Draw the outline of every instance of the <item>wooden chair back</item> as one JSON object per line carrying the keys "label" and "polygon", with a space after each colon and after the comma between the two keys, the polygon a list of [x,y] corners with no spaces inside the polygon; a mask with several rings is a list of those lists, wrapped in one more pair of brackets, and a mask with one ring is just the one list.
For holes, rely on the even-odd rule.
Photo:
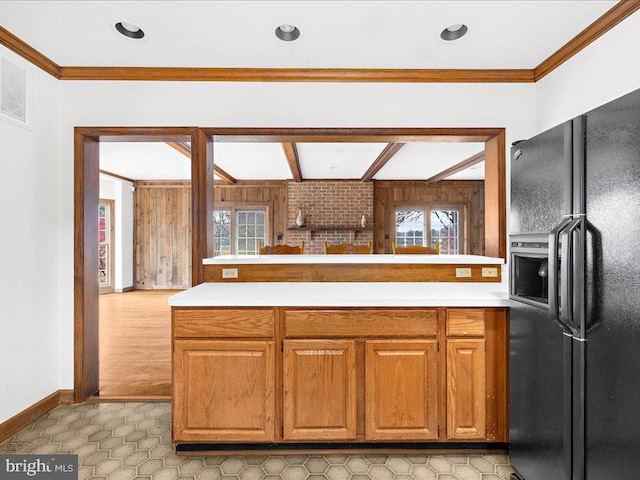
{"label": "wooden chair back", "polygon": [[417,245],[400,246],[396,246],[395,242],[392,243],[393,254],[440,254],[440,243],[438,242],[436,248],[432,247]]}
{"label": "wooden chair back", "polygon": [[281,245],[269,246],[259,246],[259,255],[268,255],[291,254],[303,254],[305,242],[303,241],[300,246]]}
{"label": "wooden chair back", "polygon": [[370,241],[367,245],[346,244],[328,245],[327,242],[324,242],[324,248],[325,254],[372,254],[372,245]]}

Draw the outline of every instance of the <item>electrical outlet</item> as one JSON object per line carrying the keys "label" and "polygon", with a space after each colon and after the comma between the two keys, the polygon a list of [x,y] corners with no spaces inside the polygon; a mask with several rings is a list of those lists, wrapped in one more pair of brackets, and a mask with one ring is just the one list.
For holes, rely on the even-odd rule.
{"label": "electrical outlet", "polygon": [[498,275],[498,269],[495,267],[483,267],[482,270],[482,277],[497,277]]}
{"label": "electrical outlet", "polygon": [[456,268],[456,277],[459,278],[469,278],[473,275],[471,273],[471,268]]}
{"label": "electrical outlet", "polygon": [[238,269],[236,268],[223,268],[222,271],[222,277],[223,279],[227,279],[238,278]]}

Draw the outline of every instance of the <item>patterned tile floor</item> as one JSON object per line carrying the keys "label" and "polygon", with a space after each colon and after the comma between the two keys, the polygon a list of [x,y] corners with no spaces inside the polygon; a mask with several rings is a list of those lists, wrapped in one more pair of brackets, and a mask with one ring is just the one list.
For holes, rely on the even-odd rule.
{"label": "patterned tile floor", "polygon": [[76,405],[60,406],[0,444],[0,453],[50,454],[71,453],[79,455],[79,480],[333,480],[507,480],[512,471],[506,455],[340,455],[230,456],[177,456],[170,440],[170,403],[88,403]]}

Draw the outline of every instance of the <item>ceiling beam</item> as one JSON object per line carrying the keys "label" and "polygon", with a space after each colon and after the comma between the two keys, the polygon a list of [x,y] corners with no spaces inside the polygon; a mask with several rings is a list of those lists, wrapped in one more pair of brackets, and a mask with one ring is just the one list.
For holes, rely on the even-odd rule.
{"label": "ceiling beam", "polygon": [[403,143],[389,143],[384,149],[365,173],[360,180],[364,182],[372,181],[373,178],[384,165],[406,144]]}
{"label": "ceiling beam", "polygon": [[[191,159],[191,147],[185,142],[166,142],[169,146]],[[225,171],[219,167],[214,164],[214,174],[216,175],[224,181],[231,184],[235,184],[237,180]]]}
{"label": "ceiling beam", "polygon": [[297,148],[295,143],[282,143],[283,150],[284,150],[287,161],[295,182],[302,182],[303,179],[300,166],[298,153]]}
{"label": "ceiling beam", "polygon": [[534,76],[536,82],[557,68],[569,59],[638,10],[640,7],[640,1],[636,0],[622,0],[582,31],[566,44],[537,66],[534,70]]}
{"label": "ceiling beam", "polygon": [[98,173],[102,174],[115,178],[135,184],[136,180],[113,173],[105,170],[100,169]]}
{"label": "ceiling beam", "polygon": [[168,145],[176,150],[190,159],[191,159],[191,147],[185,142],[164,142]]}
{"label": "ceiling beam", "polygon": [[445,179],[456,173],[457,173],[485,160],[485,152],[483,151],[474,155],[431,177],[426,180],[426,183],[434,183]]}

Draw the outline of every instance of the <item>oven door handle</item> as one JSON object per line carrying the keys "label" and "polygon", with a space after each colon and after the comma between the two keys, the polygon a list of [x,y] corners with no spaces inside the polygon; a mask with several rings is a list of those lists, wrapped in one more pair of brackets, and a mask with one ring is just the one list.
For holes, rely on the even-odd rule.
{"label": "oven door handle", "polygon": [[558,246],[561,233],[572,221],[572,217],[567,217],[560,222],[549,234],[548,276],[548,301],[550,314],[555,322],[567,333],[571,334],[572,330],[569,326],[563,323],[560,317],[558,303],[559,264]]}

